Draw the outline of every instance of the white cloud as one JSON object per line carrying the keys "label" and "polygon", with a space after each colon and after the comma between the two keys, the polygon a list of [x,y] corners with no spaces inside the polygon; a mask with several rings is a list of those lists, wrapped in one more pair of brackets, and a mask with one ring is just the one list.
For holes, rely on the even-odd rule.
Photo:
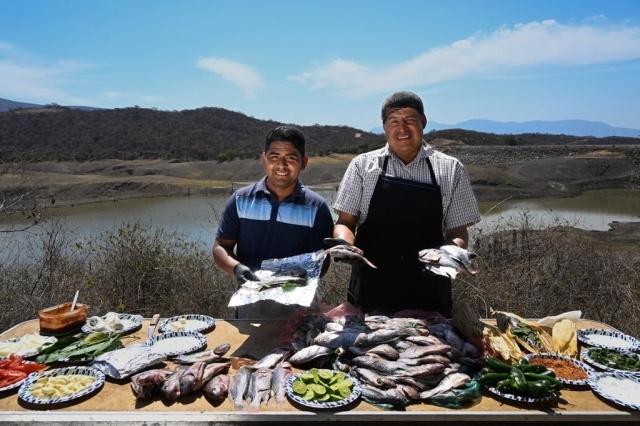
{"label": "white cloud", "polygon": [[254,96],[265,84],[263,79],[258,72],[251,67],[225,58],[213,57],[206,57],[198,60],[197,65],[200,68],[214,73],[231,83],[241,88],[247,96]]}
{"label": "white cloud", "polygon": [[523,68],[544,65],[564,65],[577,66],[640,58],[640,27],[617,27],[582,24],[576,25],[564,25],[552,20],[515,25],[511,28],[501,28],[488,35],[476,34],[466,39],[456,41],[446,46],[433,48],[406,61],[385,67],[372,67],[344,59],[336,59],[324,66],[289,78],[316,89],[325,88],[353,95],[363,95],[410,87],[421,86],[480,75],[487,76]]}

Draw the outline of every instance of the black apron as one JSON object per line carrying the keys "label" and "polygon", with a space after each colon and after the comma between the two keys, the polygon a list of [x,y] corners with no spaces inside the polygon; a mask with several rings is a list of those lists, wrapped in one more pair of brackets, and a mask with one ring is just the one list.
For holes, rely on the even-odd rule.
{"label": "black apron", "polygon": [[423,265],[418,259],[418,251],[427,248],[439,247],[444,241],[442,229],[442,197],[430,160],[426,159],[432,184],[418,182],[386,175],[389,156],[386,156],[370,202],[367,218],[357,229],[355,245],[364,251],[364,255],[376,265],[377,269],[358,264],[353,266],[349,288],[348,301],[359,306],[365,312],[393,313],[403,309],[419,309],[439,312],[449,318],[451,313],[451,279],[425,271]]}

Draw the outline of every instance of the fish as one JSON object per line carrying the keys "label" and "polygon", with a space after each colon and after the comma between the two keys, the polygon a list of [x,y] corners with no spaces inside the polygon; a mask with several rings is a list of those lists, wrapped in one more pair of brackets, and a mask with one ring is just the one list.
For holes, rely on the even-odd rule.
{"label": "fish", "polygon": [[409,400],[416,401],[420,400],[420,392],[415,388],[409,385],[403,384],[399,384],[396,388],[400,390]]}
{"label": "fish", "polygon": [[353,346],[358,337],[362,333],[358,332],[348,332],[343,331],[339,332],[324,332],[317,335],[314,340],[314,344],[326,347],[333,349],[344,347],[348,347]]}
{"label": "fish", "polygon": [[286,285],[303,286],[308,283],[307,278],[289,275],[284,275],[280,276],[276,275],[272,275],[267,277],[262,278],[258,281],[247,281],[241,285],[242,287],[259,292],[269,289]]}
{"label": "fish", "polygon": [[390,361],[374,354],[368,354],[366,355],[353,358],[353,362],[356,366],[374,370],[381,373],[389,375],[404,371],[407,367],[403,364],[395,361]]}
{"label": "fish", "polygon": [[215,353],[216,349],[210,350],[197,352],[190,354],[184,355],[179,355],[173,358],[173,361],[180,364],[192,364],[198,362],[203,362],[207,364],[223,360],[227,360],[219,354]]}
{"label": "fish", "polygon": [[174,373],[172,370],[164,369],[154,369],[152,370],[145,371],[135,375],[131,379],[131,388],[137,399],[146,399],[150,398],[159,391],[165,380]]}
{"label": "fish", "polygon": [[426,355],[435,354],[444,354],[452,350],[452,347],[446,344],[436,344],[438,345],[423,346],[415,345],[406,349],[399,351],[399,358],[418,358],[422,357]]}
{"label": "fish", "polygon": [[398,351],[404,350],[413,346],[415,345],[405,340],[396,340],[389,343]]}
{"label": "fish", "polygon": [[333,353],[332,349],[322,346],[317,345],[313,345],[305,348],[295,353],[291,357],[288,361],[293,365],[300,365],[305,364],[317,358],[327,356]]}
{"label": "fish", "polygon": [[219,345],[213,349],[214,354],[218,355],[222,357],[223,356],[230,350],[231,346],[229,343],[224,343]]}
{"label": "fish", "polygon": [[431,388],[430,384],[420,379],[412,377],[404,376],[392,376],[387,378],[391,380],[397,384],[403,384],[408,385],[420,392],[424,391]]}
{"label": "fish", "polygon": [[436,273],[443,274],[438,272],[438,267],[452,268],[456,273],[463,270],[473,275],[477,274],[478,270],[473,262],[477,256],[474,252],[466,250],[455,245],[444,245],[439,248],[430,248],[419,251],[418,256],[420,261],[426,264],[426,268]]}
{"label": "fish", "polygon": [[362,392],[362,396],[366,399],[375,403],[383,404],[387,404],[395,406],[405,406],[409,401],[405,394],[400,389],[392,388],[385,390],[378,389],[368,385],[362,385],[361,388]]}
{"label": "fish", "polygon": [[170,402],[175,402],[180,396],[180,378],[183,370],[178,370],[175,372],[165,380],[160,389],[160,393],[164,399]]}
{"label": "fish", "polygon": [[448,366],[451,362],[449,358],[445,356],[437,354],[431,354],[416,358],[402,358],[398,361],[408,366],[414,366],[432,363],[440,363]]}
{"label": "fish", "polygon": [[401,370],[399,370],[400,375],[404,375],[417,378],[425,378],[436,374],[441,373],[445,370],[446,366],[440,363],[430,363],[416,366],[408,366]]}
{"label": "fish", "polygon": [[396,360],[400,357],[398,351],[388,344],[381,344],[367,350],[366,353],[371,353],[375,354],[380,355],[390,360]]}
{"label": "fish", "polygon": [[238,409],[242,408],[244,404],[244,399],[251,375],[251,369],[247,367],[242,367],[230,378],[229,393],[229,397],[234,404],[235,408]]}
{"label": "fish", "polygon": [[203,362],[196,362],[189,367],[183,371],[179,379],[180,396],[185,396],[192,392],[196,390],[196,388],[201,388],[204,384],[202,381],[206,364]]}
{"label": "fish", "polygon": [[205,367],[202,379],[191,391],[197,391],[201,389],[207,383],[215,377],[221,374],[226,374],[230,368],[231,362],[225,363],[218,363],[210,364]]}
{"label": "fish", "polygon": [[333,257],[337,260],[359,261],[367,265],[372,268],[377,269],[375,265],[364,256],[362,251],[356,247],[349,245],[337,245],[323,251],[321,255],[329,255]]}
{"label": "fish", "polygon": [[278,404],[286,402],[286,395],[285,386],[287,379],[291,376],[292,372],[292,368],[290,363],[286,362],[281,362],[273,371],[271,381],[271,386],[270,395]]}
{"label": "fish", "polygon": [[358,376],[363,381],[377,387],[389,388],[390,387],[395,387],[395,381],[387,376],[384,376],[372,370],[365,368],[355,368],[354,371]]}
{"label": "fish", "polygon": [[420,399],[425,400],[436,395],[441,394],[450,390],[458,387],[470,381],[471,380],[469,376],[465,374],[461,373],[454,373],[447,376],[434,388],[430,390],[420,393]]}
{"label": "fish", "polygon": [[255,369],[266,368],[272,368],[285,358],[285,356],[289,354],[289,349],[284,349],[278,348],[273,350],[250,367]]}
{"label": "fish", "polygon": [[207,383],[203,390],[204,394],[214,402],[218,403],[223,401],[227,397],[229,390],[230,379],[228,375],[222,374],[214,377]]}
{"label": "fish", "polygon": [[270,396],[271,386],[272,370],[267,368],[260,368],[252,373],[245,399],[250,402],[250,407],[253,409],[258,409],[260,404],[267,402]]}
{"label": "fish", "polygon": [[409,335],[413,333],[407,330],[409,329],[380,329],[369,333],[363,333],[359,334],[354,342],[355,346],[372,346],[393,341],[399,337]]}
{"label": "fish", "polygon": [[444,341],[435,336],[431,335],[422,335],[418,336],[406,336],[405,339],[406,341],[420,345],[426,346],[427,345],[441,344],[445,343]]}

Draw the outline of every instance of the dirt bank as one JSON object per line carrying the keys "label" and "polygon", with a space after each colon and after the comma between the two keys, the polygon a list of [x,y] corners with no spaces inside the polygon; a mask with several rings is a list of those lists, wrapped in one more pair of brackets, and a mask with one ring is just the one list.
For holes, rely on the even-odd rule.
{"label": "dirt bank", "polygon": [[[0,173],[0,191],[7,195],[33,190],[41,202],[63,205],[138,197],[216,192],[228,192],[246,182],[254,181],[262,176],[262,168],[257,158],[222,162],[211,161],[191,162],[180,162],[164,160],[105,160],[90,162],[45,162],[22,165],[20,171]],[[437,148],[460,159],[467,167],[478,199],[482,201],[498,201],[507,198],[535,198],[543,196],[572,196],[589,189],[616,188],[640,188],[640,146],[607,146],[475,147],[451,143],[445,140],[433,141]],[[311,158],[302,178],[306,185],[336,188],[353,155],[332,155]]]}

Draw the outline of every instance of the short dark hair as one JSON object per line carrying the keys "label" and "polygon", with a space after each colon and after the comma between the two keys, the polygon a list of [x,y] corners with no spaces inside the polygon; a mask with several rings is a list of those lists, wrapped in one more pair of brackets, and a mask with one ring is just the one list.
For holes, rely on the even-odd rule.
{"label": "short dark hair", "polygon": [[424,107],[421,99],[416,93],[405,91],[401,91],[392,94],[385,99],[382,106],[381,113],[382,122],[384,123],[391,112],[397,109],[409,107],[413,108],[419,112],[424,117]]}
{"label": "short dark hair", "polygon": [[303,157],[305,156],[305,136],[300,130],[294,127],[283,125],[284,126],[279,126],[269,132],[266,137],[264,151],[266,152],[272,142],[281,141],[291,142],[294,146],[300,152]]}

